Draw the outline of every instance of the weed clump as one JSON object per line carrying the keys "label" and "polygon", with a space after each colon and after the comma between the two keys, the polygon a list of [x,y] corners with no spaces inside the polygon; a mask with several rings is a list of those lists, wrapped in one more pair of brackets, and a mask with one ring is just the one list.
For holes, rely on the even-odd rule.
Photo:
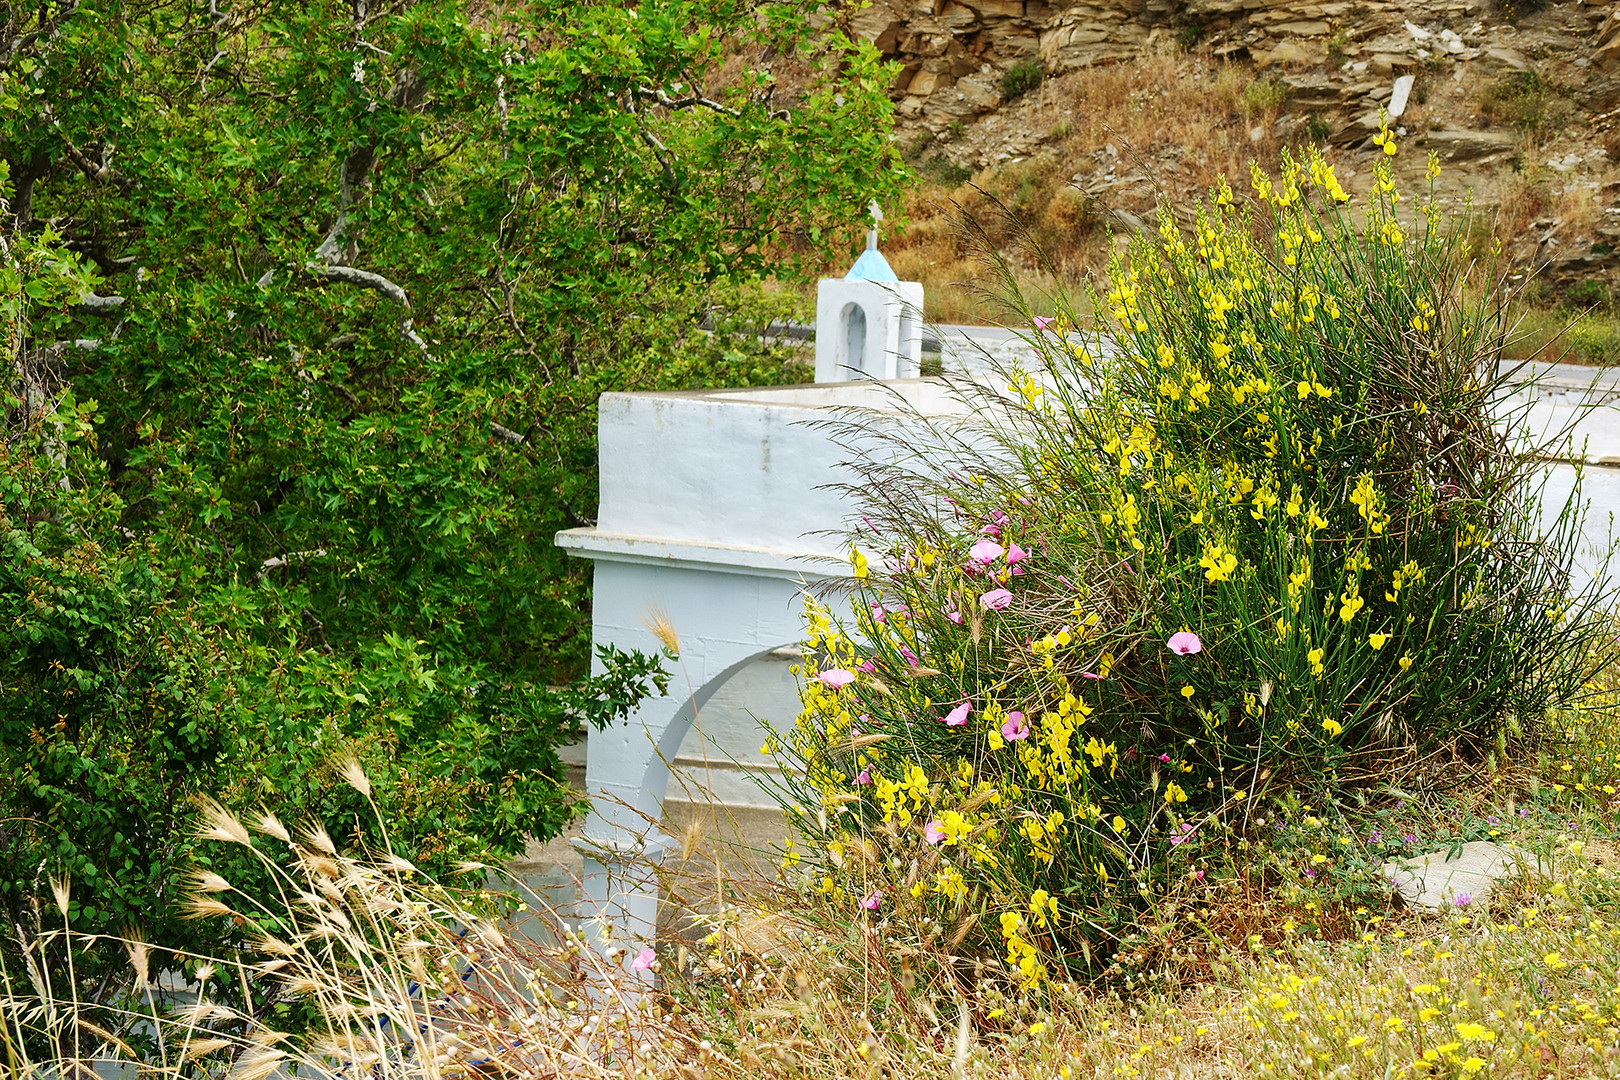
{"label": "weed clump", "polygon": [[1038,88],[1044,79],[1045,73],[1041,64],[1036,61],[1023,61],[1014,64],[1003,74],[1000,83],[1003,94],[1008,100],[1020,97]]}
{"label": "weed clump", "polygon": [[1577,117],[1577,110],[1564,88],[1551,82],[1535,71],[1521,71],[1508,74],[1485,87],[1480,103],[1481,115],[1494,123],[1506,125],[1524,132],[1552,134],[1568,126]]}
{"label": "weed clump", "polygon": [[1257,114],[1279,110],[1287,105],[1292,96],[1292,89],[1288,84],[1277,78],[1267,77],[1250,82],[1241,92],[1241,101],[1246,118]]}

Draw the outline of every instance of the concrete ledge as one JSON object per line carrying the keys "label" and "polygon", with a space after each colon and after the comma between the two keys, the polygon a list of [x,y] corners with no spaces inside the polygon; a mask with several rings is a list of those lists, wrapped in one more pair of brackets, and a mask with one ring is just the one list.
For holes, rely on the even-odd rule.
{"label": "concrete ledge", "polygon": [[844,561],[823,555],[785,549],[744,545],[731,545],[611,533],[592,528],[578,528],[557,533],[555,543],[577,556],[597,560],[636,563],[644,565],[686,567],[708,571],[783,578],[790,580],[819,579],[846,575],[849,569]]}

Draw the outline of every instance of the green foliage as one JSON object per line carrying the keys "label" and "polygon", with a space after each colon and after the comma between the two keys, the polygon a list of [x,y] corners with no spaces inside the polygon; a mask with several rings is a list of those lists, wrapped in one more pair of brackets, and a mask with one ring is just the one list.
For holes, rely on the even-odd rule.
{"label": "green foliage", "polygon": [[239,809],[281,804],[292,818],[353,819],[355,794],[333,783],[333,761],[353,753],[367,764],[392,838],[424,867],[520,850],[525,835],[552,835],[573,812],[553,746],[579,728],[620,715],[657,680],[654,661],[599,657],[599,677],[556,692],[589,666],[589,568],[553,546],[557,530],[589,524],[596,509],[595,402],[601,391],[790,382],[805,370],[791,350],[761,343],[756,328],[780,313],[763,297],[762,279],[816,263],[876,199],[892,204],[908,174],[889,144],[888,70],[876,52],[822,27],[819,4],[668,0],[638,4],[537,2],[480,14],[442,0],[393,6],[275,4],[226,12],[140,0],[85,0],[12,11],[0,71],[0,158],[8,164],[6,338],[14,398],[5,464],[2,667],[7,775],[0,856],[13,916],[42,874],[74,874],[77,931],[141,923],[180,943],[173,880],[190,852],[191,797],[210,789]]}
{"label": "green foliage", "polygon": [[1550,4],[1552,0],[1496,0],[1494,7],[1497,13],[1508,23],[1517,25],[1524,16],[1536,13],[1545,10]]}
{"label": "green foliage", "polygon": [[1331,70],[1336,70],[1342,67],[1346,60],[1349,41],[1348,35],[1343,28],[1335,28],[1326,41],[1325,52],[1325,64]]}
{"label": "green foliage", "polygon": [[[1620,364],[1620,315],[1596,298],[1595,291],[1588,290],[1578,305],[1528,306],[1515,312],[1515,332],[1510,345],[1510,356],[1516,360],[1533,358],[1542,361],[1565,360],[1574,363],[1608,366]],[[1581,295],[1572,291],[1568,299]]]}
{"label": "green foliage", "polygon": [[974,172],[971,168],[954,164],[945,155],[937,153],[921,162],[917,169],[918,176],[923,181],[950,188],[956,188],[970,180]]}
{"label": "green foliage", "polygon": [[1242,90],[1241,99],[1245,116],[1253,116],[1254,114],[1278,110],[1287,105],[1292,96],[1292,89],[1280,79],[1272,77],[1253,80]]}
{"label": "green foliage", "polygon": [[[853,559],[858,589],[850,621],[813,608],[808,639],[821,675],[806,681],[802,719],[788,745],[790,805],[815,857],[807,882],[842,907],[891,905],[982,953],[998,952],[1032,984],[1052,970],[1095,971],[1150,899],[1175,886],[1207,840],[1244,836],[1263,800],[1336,795],[1354,784],[1395,783],[1439,748],[1485,760],[1575,697],[1615,642],[1594,612],[1599,588],[1570,586],[1580,503],[1574,497],[1542,524],[1531,449],[1522,453],[1495,429],[1510,387],[1497,372],[1508,333],[1499,307],[1465,300],[1460,229],[1448,228],[1431,190],[1414,237],[1396,220],[1393,172],[1381,156],[1368,206],[1352,215],[1333,171],[1315,154],[1271,177],[1254,170],[1258,215],[1238,210],[1224,181],[1184,235],[1167,209],[1158,232],[1112,262],[1088,323],[1064,304],[1029,336],[1038,370],[1004,372],[1005,386],[958,385],[959,416],[908,419],[905,459],[872,454],[856,487],[868,528]],[[1004,266],[1003,282],[1019,321],[1033,318]],[[1318,850],[1302,867],[1322,875],[1340,860]]]}
{"label": "green foliage", "polygon": [[1000,83],[1004,96],[1009,99],[1020,97],[1038,88],[1045,76],[1044,68],[1039,61],[1021,61],[1012,65],[1003,73]]}
{"label": "green foliage", "polygon": [[1576,120],[1578,112],[1565,87],[1551,82],[1537,71],[1529,70],[1508,73],[1487,86],[1480,97],[1481,114],[1493,122],[1507,125],[1522,131],[1549,134],[1556,133]]}

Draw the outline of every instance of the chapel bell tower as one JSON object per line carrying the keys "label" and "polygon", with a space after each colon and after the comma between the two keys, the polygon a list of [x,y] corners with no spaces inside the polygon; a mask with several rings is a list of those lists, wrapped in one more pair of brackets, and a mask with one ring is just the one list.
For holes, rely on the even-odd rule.
{"label": "chapel bell tower", "polygon": [[920,373],[922,316],[924,292],[921,282],[901,282],[878,249],[877,225],[882,214],[874,201],[871,207],[874,227],[868,231],[866,249],[842,279],[827,278],[819,281],[816,326],[815,381],[821,383],[868,379],[890,380],[917,377]]}

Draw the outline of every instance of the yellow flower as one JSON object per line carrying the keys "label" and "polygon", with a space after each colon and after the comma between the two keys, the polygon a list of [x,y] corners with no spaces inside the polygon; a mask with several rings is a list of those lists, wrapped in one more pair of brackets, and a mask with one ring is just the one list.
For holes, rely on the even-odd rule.
{"label": "yellow flower", "polygon": [[1194,695],[1195,691],[1193,686],[1189,685],[1184,685],[1180,692],[1184,698],[1189,699]]}
{"label": "yellow flower", "polygon": [[1307,659],[1312,668],[1313,675],[1319,676],[1324,673],[1325,668],[1322,662],[1325,651],[1321,646],[1308,651],[1307,655]]}
{"label": "yellow flower", "polygon": [[1381,650],[1388,639],[1389,635],[1385,633],[1371,633],[1368,637],[1368,644],[1374,651]]}
{"label": "yellow flower", "polygon": [[1127,824],[1124,818],[1116,814],[1112,820],[1111,826],[1117,834],[1124,834],[1127,828]]}
{"label": "yellow flower", "polygon": [[869,569],[868,559],[856,548],[851,548],[850,558],[854,577],[860,580],[864,580],[868,577]]}
{"label": "yellow flower", "polygon": [[1399,659],[1398,664],[1403,672],[1409,671],[1413,665],[1414,661],[1409,655],[1404,655]]}
{"label": "yellow flower", "polygon": [[1228,581],[1238,562],[1236,554],[1226,551],[1224,545],[1208,545],[1199,561],[1200,566],[1205,567],[1207,581],[1213,582]]}
{"label": "yellow flower", "polygon": [[1338,736],[1342,731],[1342,725],[1332,719],[1326,719],[1322,721],[1321,727],[1332,736]]}
{"label": "yellow flower", "polygon": [[1344,623],[1349,623],[1364,605],[1363,599],[1359,595],[1341,594],[1341,604],[1340,617]]}
{"label": "yellow flower", "polygon": [[1493,1041],[1496,1037],[1496,1033],[1477,1023],[1466,1022],[1458,1025],[1456,1029],[1458,1036],[1463,1039],[1486,1041]]}
{"label": "yellow flower", "polygon": [[1180,786],[1173,782],[1167,784],[1163,800],[1167,803],[1182,802],[1186,802],[1188,798],[1187,794]]}

